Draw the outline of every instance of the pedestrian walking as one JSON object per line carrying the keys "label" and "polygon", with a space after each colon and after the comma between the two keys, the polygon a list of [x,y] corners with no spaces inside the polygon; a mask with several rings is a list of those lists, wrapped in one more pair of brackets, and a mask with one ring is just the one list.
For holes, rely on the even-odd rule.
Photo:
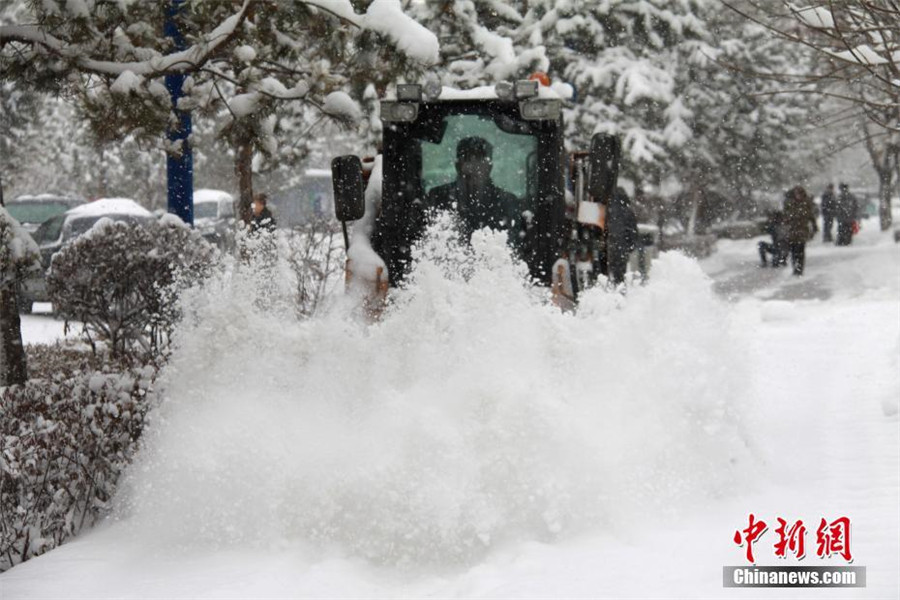
{"label": "pedestrian walking", "polygon": [[638,238],[637,221],[627,193],[622,187],[618,187],[609,202],[607,213],[606,247],[608,276],[611,282],[616,285],[624,283],[629,255],[635,249]]}
{"label": "pedestrian walking", "polygon": [[250,224],[250,228],[251,232],[257,232],[262,231],[273,232],[276,227],[276,223],[272,214],[267,205],[267,195],[264,193],[259,193],[254,196],[252,207],[252,218]]}
{"label": "pedestrian walking", "polygon": [[830,242],[833,240],[832,235],[832,226],[834,221],[837,201],[833,183],[829,183],[826,188],[821,197],[820,205],[823,223],[823,242]]}
{"label": "pedestrian walking", "polygon": [[814,236],[818,229],[816,224],[814,203],[803,187],[798,185],[791,189],[788,193],[784,203],[784,211],[788,232],[788,239],[792,266],[794,275],[799,276],[803,274],[805,265],[805,243]]}
{"label": "pedestrian walking", "polygon": [[837,222],[837,234],[836,245],[841,246],[846,246],[852,244],[852,237],[854,233],[854,226],[857,219],[858,203],[856,198],[849,190],[847,183],[840,183],[835,214],[835,218]]}

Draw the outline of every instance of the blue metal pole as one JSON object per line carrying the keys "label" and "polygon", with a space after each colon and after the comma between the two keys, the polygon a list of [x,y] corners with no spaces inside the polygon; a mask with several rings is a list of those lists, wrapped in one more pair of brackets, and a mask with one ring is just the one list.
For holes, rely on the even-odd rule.
{"label": "blue metal pole", "polygon": [[[178,100],[183,96],[182,86],[186,78],[185,74],[174,74],[165,76],[165,84],[171,96],[173,111],[177,117],[177,125],[170,125],[166,135],[173,146],[180,142],[181,154],[167,153],[168,212],[176,215],[189,225],[193,225],[193,170],[192,151],[189,139],[192,128],[190,112],[177,109]],[[185,0],[169,0],[166,7],[166,19],[163,33],[174,40],[174,52],[183,51],[186,47],[185,39],[178,27],[177,20]]]}

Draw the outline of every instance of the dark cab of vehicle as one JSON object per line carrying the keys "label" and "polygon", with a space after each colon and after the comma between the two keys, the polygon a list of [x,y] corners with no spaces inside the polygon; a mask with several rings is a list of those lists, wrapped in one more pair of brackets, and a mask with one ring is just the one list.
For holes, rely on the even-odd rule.
{"label": "dark cab of vehicle", "polygon": [[[383,190],[380,213],[374,216],[371,244],[386,265],[392,287],[398,285],[411,263],[411,248],[424,232],[434,198],[457,178],[458,153],[467,140],[478,139],[492,152],[490,175],[494,189],[499,189],[504,200],[495,207],[504,214],[489,215],[487,220],[506,224],[511,248],[527,264],[532,278],[549,286],[553,280],[553,265],[566,253],[573,224],[566,216],[566,174],[568,168],[561,100],[539,88],[537,81],[519,81],[515,85],[506,82],[480,94],[465,92],[426,94],[417,85],[397,85],[397,99],[381,102],[381,117],[384,122],[382,173]],[[589,176],[580,183],[584,195],[602,202],[615,188],[618,173],[619,141],[612,136],[597,134],[586,154]],[[344,223],[365,217],[362,164],[356,156],[342,156],[332,160],[336,217]]]}

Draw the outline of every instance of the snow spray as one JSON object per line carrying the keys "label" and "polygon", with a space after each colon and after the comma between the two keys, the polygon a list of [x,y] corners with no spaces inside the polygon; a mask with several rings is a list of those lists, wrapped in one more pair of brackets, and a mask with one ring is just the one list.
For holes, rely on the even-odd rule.
{"label": "snow spray", "polygon": [[742,401],[740,350],[729,336],[725,309],[695,261],[673,252],[656,260],[650,285],[630,287],[625,295],[599,288],[583,294],[577,314],[564,314],[549,303],[547,290],[528,284],[525,267],[512,258],[503,234],[479,231],[465,248],[438,227],[419,245],[406,286],[392,293],[392,303],[379,322],[370,325],[348,318],[348,303],[338,302],[326,315],[303,321],[276,306],[262,310],[252,299],[262,286],[235,267],[186,297],[186,318],[164,378],[165,399],[152,417],[143,448],[117,500],[119,515],[141,535],[166,545],[263,546],[280,543],[306,543],[382,565],[470,564],[500,544],[524,540],[550,541],[589,530],[613,529],[729,493],[749,455],[737,423]]}

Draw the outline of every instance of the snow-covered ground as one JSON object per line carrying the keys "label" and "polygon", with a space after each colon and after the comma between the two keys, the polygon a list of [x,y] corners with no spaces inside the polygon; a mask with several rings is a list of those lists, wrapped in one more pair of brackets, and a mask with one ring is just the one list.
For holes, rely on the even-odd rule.
{"label": "snow-covered ground", "polygon": [[[0,598],[409,597],[725,597],[898,598],[900,582],[900,247],[869,223],[850,249],[810,243],[806,277],[756,267],[755,241],[720,242],[718,254],[700,264],[674,253],[655,263],[650,286],[633,288],[626,297],[597,291],[584,297],[578,315],[559,314],[521,287],[497,240],[487,236],[478,242],[467,285],[452,273],[460,259],[439,239],[426,253],[410,288],[381,323],[368,328],[346,320],[341,311],[302,325],[256,309],[240,284],[224,284],[195,307],[198,319],[187,328],[167,374],[167,399],[146,436],[147,446],[127,479],[115,519],[64,546],[0,575]],[[841,557],[815,557],[815,532],[819,519],[851,518],[853,565],[867,567],[866,589],[723,589],[722,566],[746,564],[744,550],[731,540],[752,513],[771,525],[755,548],[758,564],[846,565]],[[804,561],[774,557],[775,518],[802,519],[810,531]],[[26,337],[35,335],[36,318],[25,319]]]}
{"label": "snow-covered ground", "polygon": [[65,322],[52,314],[52,305],[48,303],[35,303],[32,315],[20,315],[23,340],[24,344],[53,343],[58,340],[69,339],[74,339],[78,337],[78,329],[71,324],[68,332],[65,331]]}

